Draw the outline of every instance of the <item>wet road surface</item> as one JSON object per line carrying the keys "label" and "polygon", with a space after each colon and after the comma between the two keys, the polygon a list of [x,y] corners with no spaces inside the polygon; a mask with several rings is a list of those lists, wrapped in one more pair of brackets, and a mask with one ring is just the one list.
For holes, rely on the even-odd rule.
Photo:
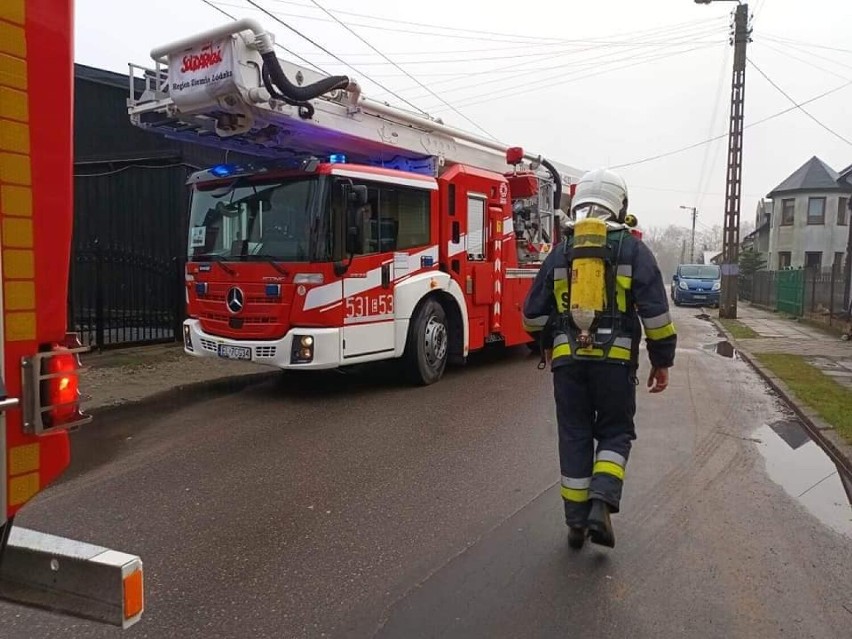
{"label": "wet road surface", "polygon": [[[147,610],[142,622],[124,634],[135,637],[552,637],[605,635],[639,637],[846,637],[852,622],[852,513],[836,475],[818,450],[778,423],[793,420],[744,362],[716,350],[717,331],[693,309],[675,309],[681,344],[669,391],[652,397],[639,386],[638,436],[629,465],[622,513],[615,517],[617,544],[613,551],[590,546],[576,554],[567,547],[559,494],[556,434],[550,378],[523,349],[486,354],[428,389],[404,387],[388,367],[350,375],[331,374],[288,377],[238,392],[206,396],[204,401],[115,416],[75,435],[76,465],[64,482],[43,494],[20,518],[19,524],[140,554],[146,566]],[[118,630],[0,603],[0,637],[114,637]]]}

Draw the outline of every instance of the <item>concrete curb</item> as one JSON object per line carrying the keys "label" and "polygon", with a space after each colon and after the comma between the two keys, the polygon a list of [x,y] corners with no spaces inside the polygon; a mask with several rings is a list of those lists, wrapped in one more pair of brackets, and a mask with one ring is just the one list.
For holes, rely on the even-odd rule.
{"label": "concrete curb", "polygon": [[756,359],[754,355],[742,346],[722,324],[717,319],[710,317],[711,321],[736,349],[744,361],[751,366],[780,397],[785,404],[797,415],[812,438],[847,476],[852,480],[852,446],[846,443],[830,424],[826,422],[812,409],[799,401],[789,387]]}
{"label": "concrete curb", "polygon": [[263,372],[233,375],[178,385],[142,398],[113,405],[105,405],[88,408],[83,404],[84,410],[97,421],[106,418],[113,418],[125,412],[134,412],[153,408],[175,410],[215,397],[241,391],[251,386],[274,379],[279,375],[280,371]]}

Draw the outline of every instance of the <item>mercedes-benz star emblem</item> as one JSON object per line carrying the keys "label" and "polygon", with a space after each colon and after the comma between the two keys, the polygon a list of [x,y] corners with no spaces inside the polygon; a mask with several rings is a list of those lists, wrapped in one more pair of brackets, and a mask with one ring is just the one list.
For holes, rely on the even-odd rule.
{"label": "mercedes-benz star emblem", "polygon": [[231,313],[236,314],[242,310],[244,306],[244,295],[240,288],[236,287],[231,287],[228,292],[226,299],[226,306]]}

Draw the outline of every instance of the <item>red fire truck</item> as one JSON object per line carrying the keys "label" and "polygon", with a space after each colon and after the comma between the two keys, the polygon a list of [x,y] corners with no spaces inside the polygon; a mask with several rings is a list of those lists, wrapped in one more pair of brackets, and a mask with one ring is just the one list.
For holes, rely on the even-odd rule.
{"label": "red fire truck", "polygon": [[559,223],[580,170],[444,125],[441,121],[365,98],[357,82],[345,76],[328,77],[276,58],[272,35],[253,20],[241,20],[153,50],[154,70],[131,65],[131,76],[144,77],[144,90],[137,90],[132,79],[128,115],[136,126],[176,139],[223,148],[242,159],[197,172],[189,180],[192,190],[186,274],[187,319],[184,325],[185,352],[195,356],[248,360],[284,369],[326,369],[399,357],[410,380],[425,385],[440,379],[448,362],[464,362],[469,353],[496,342],[509,346],[532,342],[522,323],[522,303],[532,279],[558,236]]}
{"label": "red fire truck", "polygon": [[66,306],[72,226],[73,45],[73,5],[71,0],[1,0],[0,5],[0,259],[2,266],[2,296],[0,300],[0,451],[0,598],[127,627],[139,620],[143,609],[142,564],[138,557],[12,525],[16,515],[30,501],[64,472],[70,461],[69,431],[90,420],[81,410],[78,380],[80,345],[76,335],[66,333]]}

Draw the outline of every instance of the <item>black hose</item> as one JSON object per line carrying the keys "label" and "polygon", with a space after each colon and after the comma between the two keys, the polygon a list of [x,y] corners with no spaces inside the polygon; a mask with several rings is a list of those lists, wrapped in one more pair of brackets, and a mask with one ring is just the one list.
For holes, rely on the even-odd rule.
{"label": "black hose", "polygon": [[554,192],[554,201],[553,205],[554,211],[558,210],[560,206],[562,193],[562,180],[561,176],[554,166],[546,159],[542,159],[541,163],[550,173],[553,178],[555,191]]}
{"label": "black hose", "polygon": [[280,100],[290,105],[299,107],[299,116],[304,119],[311,119],[315,111],[314,107],[308,102],[300,102],[289,98],[277,90],[272,81],[268,66],[264,65],[262,69],[262,78],[264,86],[273,98]]}
{"label": "black hose", "polygon": [[345,89],[350,85],[350,79],[346,76],[330,76],[308,86],[300,87],[291,83],[285,74],[274,52],[262,54],[264,70],[268,69],[270,80],[284,96],[297,102],[303,103],[316,98],[326,93],[339,89]]}

